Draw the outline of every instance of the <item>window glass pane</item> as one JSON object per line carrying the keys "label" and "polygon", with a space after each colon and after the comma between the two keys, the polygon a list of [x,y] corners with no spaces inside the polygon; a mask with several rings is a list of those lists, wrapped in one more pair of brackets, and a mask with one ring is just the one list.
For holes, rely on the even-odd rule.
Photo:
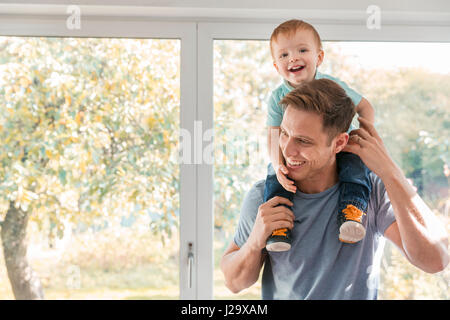
{"label": "window glass pane", "polygon": [[[447,58],[450,54],[450,43],[398,43],[376,42],[324,42],[325,58],[321,71],[338,77],[360,92],[371,102],[375,109],[376,127],[395,162],[400,166],[405,174],[417,188],[419,194],[450,231],[450,220],[448,213],[450,202],[449,187],[450,173],[448,168],[450,164],[449,152],[450,120],[450,64]],[[411,265],[391,243],[387,241],[380,271],[381,287],[379,291],[379,299],[449,299],[448,282],[450,275],[449,268],[437,274],[428,274]]]}
{"label": "window glass pane", "polygon": [[254,286],[236,295],[232,294],[224,285],[223,275],[219,266],[220,257],[228,245],[233,239],[235,227],[237,226],[241,204],[246,193],[256,181],[266,178],[268,159],[266,141],[266,108],[265,103],[271,91],[280,81],[272,65],[267,41],[247,41],[215,40],[214,45],[214,122],[215,144],[214,183],[214,207],[215,229],[214,237],[215,247],[214,298],[219,299],[229,299],[233,298],[248,299],[260,299],[260,281]]}
{"label": "window glass pane", "polygon": [[[179,172],[177,154],[179,131],[179,72],[180,40],[0,37],[0,215],[3,249],[0,254],[0,299],[13,299],[18,297],[43,296],[48,299],[173,299],[179,297],[179,238],[178,234],[179,212]],[[26,278],[30,271],[14,262],[7,263],[11,258],[21,262],[27,261],[34,271],[35,286],[31,289],[14,291],[14,285]],[[21,254],[27,248],[29,254]]]}
{"label": "window glass pane", "polygon": [[[324,42],[325,58],[318,71],[340,78],[370,101],[376,110],[376,126],[393,158],[416,187],[421,196],[450,230],[448,211],[450,205],[449,190],[450,173],[449,169],[450,91],[450,65],[447,61],[450,54],[450,44],[440,43],[328,42]],[[275,89],[281,81],[273,66],[267,41],[245,41],[226,40],[214,42],[214,97],[215,163],[214,167],[215,245],[215,298],[242,298],[261,299],[260,282],[236,296],[224,286],[222,273],[219,266],[220,257],[233,238],[243,198],[252,185],[257,181],[265,178],[269,161],[266,144],[266,132],[267,100],[271,91]],[[388,242],[382,262],[379,299],[449,299],[448,289],[449,269],[437,274],[426,274],[413,266]]]}

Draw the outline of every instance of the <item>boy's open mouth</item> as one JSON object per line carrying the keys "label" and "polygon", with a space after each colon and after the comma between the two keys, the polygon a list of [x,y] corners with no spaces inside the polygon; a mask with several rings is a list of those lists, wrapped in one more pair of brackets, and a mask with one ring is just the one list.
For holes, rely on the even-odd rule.
{"label": "boy's open mouth", "polygon": [[306,67],[304,66],[295,66],[288,68],[289,73],[290,72],[294,72],[292,73],[298,72],[304,69]]}

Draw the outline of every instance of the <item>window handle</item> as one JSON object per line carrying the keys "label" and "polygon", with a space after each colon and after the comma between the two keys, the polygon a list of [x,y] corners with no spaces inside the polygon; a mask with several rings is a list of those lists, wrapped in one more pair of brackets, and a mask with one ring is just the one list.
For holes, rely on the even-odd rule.
{"label": "window handle", "polygon": [[194,256],[193,249],[193,245],[190,241],[190,243],[188,243],[189,248],[188,251],[188,288],[192,288],[193,267],[194,263]]}

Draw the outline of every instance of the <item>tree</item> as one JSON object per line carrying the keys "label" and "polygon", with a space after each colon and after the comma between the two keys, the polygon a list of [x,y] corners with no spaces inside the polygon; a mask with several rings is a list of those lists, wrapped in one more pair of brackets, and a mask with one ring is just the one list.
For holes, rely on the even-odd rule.
{"label": "tree", "polygon": [[270,61],[269,41],[215,41],[214,73],[215,153],[214,176],[215,227],[228,233],[234,228],[244,195],[257,180],[265,178],[267,172],[268,156],[266,145],[266,119],[267,107],[266,102],[270,93],[281,81]]}
{"label": "tree", "polygon": [[2,241],[6,265],[16,299],[43,299],[43,293],[38,279],[26,261],[26,224],[31,218],[42,226],[44,221],[50,220],[61,235],[64,228],[63,221],[94,223],[103,221],[106,217],[121,215],[132,211],[139,214],[158,214],[158,219],[153,226],[155,231],[170,232],[178,211],[178,181],[179,171],[176,159],[179,131],[179,41],[116,39],[28,38],[2,37],[0,41],[0,111],[0,140],[2,144],[0,156],[0,199],[7,207],[1,227]]}

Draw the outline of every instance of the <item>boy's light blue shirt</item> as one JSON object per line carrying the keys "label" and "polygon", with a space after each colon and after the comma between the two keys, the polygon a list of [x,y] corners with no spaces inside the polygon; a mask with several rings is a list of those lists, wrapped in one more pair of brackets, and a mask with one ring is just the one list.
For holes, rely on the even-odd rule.
{"label": "boy's light blue shirt", "polygon": [[[283,116],[284,112],[282,107],[279,104],[282,98],[288,93],[294,89],[287,81],[283,80],[283,83],[276,89],[272,93],[269,100],[268,107],[268,116],[266,124],[269,126],[279,127],[282,121]],[[340,85],[351,99],[356,106],[361,102],[362,96],[354,90],[349,87],[346,83],[337,78],[318,72],[316,72],[315,79],[320,79],[325,78],[334,81]]]}

